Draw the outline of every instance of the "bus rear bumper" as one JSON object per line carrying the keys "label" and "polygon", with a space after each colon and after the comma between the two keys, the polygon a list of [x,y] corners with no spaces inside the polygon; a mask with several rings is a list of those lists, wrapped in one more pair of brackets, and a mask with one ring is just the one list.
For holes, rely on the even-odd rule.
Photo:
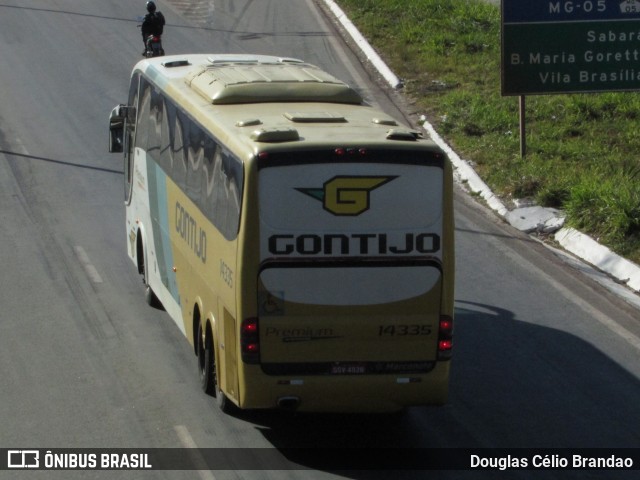
{"label": "bus rear bumper", "polygon": [[302,412],[356,412],[369,413],[398,411],[410,406],[433,405],[443,405],[447,402],[448,392],[450,362],[438,362],[435,368],[427,374],[419,375],[355,375],[276,377],[259,374],[259,378],[251,378],[252,389],[241,388],[242,395],[240,407],[246,409],[277,408]]}

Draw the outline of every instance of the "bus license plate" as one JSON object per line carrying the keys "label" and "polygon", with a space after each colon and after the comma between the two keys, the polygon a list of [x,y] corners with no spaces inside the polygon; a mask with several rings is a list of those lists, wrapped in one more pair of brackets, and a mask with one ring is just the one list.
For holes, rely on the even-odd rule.
{"label": "bus license plate", "polygon": [[364,364],[335,364],[337,365],[332,365],[331,374],[338,375],[343,375],[362,374],[366,373],[366,368]]}

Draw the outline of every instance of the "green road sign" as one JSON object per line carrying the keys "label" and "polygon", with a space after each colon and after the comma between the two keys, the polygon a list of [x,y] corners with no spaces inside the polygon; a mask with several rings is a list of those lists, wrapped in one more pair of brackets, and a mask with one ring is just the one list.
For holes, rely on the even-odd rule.
{"label": "green road sign", "polygon": [[[527,9],[514,8],[521,0],[503,0],[502,51],[502,95],[515,95],[640,90],[640,2],[618,1],[586,1],[580,2],[527,0]],[[634,4],[638,2],[638,11],[632,10]]]}

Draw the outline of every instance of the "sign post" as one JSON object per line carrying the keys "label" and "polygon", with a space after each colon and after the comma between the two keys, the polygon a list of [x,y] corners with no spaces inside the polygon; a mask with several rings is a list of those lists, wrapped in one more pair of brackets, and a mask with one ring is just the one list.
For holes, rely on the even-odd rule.
{"label": "sign post", "polygon": [[525,128],[526,122],[526,97],[523,95],[519,95],[519,114],[520,126],[519,130],[520,136],[520,149],[521,157],[525,158],[526,154],[526,132]]}

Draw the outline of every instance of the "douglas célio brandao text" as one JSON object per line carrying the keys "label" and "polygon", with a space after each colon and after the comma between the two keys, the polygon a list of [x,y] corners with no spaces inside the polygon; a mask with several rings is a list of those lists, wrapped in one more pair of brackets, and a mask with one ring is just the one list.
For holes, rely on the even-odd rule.
{"label": "douglas c\u00e9lio brandao text", "polygon": [[512,455],[498,456],[483,456],[474,454],[470,456],[470,468],[475,469],[495,469],[500,470],[519,469],[631,469],[635,466],[632,458],[610,455],[601,457],[591,456],[586,456],[578,454],[567,455],[549,454],[538,454],[527,456],[516,456]]}

